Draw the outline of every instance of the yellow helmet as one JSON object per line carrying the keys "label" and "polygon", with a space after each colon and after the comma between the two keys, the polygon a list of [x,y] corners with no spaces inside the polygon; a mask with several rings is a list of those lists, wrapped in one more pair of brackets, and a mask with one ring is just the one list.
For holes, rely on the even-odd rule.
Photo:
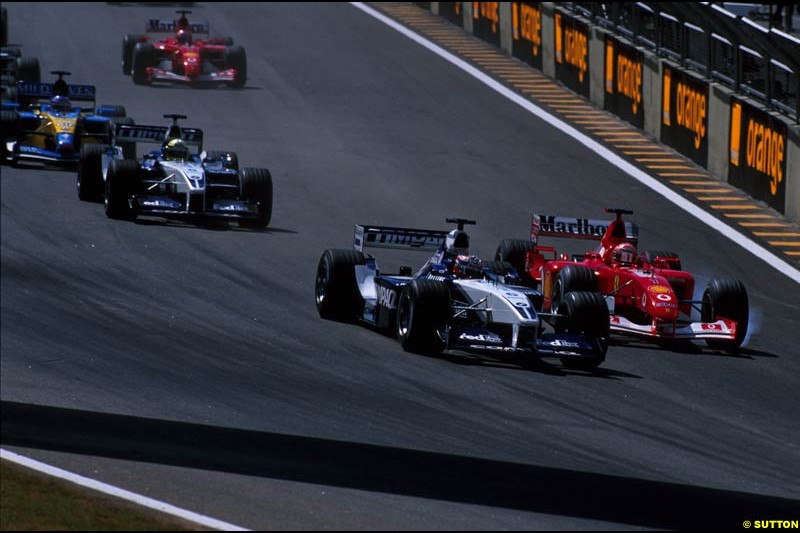
{"label": "yellow helmet", "polygon": [[168,141],[162,149],[162,155],[165,160],[169,160],[184,161],[188,159],[189,155],[189,149],[187,144],[180,138],[176,138]]}

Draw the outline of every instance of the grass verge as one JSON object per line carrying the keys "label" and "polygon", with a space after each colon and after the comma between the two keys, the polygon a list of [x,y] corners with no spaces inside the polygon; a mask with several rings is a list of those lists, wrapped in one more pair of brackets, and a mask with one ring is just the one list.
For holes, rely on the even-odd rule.
{"label": "grass verge", "polygon": [[104,530],[195,531],[208,529],[154,510],[150,510],[122,500],[38,472],[5,460],[0,460],[0,531]]}

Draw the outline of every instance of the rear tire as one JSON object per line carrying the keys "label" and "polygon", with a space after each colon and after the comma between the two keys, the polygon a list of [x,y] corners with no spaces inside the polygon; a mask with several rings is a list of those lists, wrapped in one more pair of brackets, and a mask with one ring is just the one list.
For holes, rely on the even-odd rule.
{"label": "rear tire", "polygon": [[[137,158],[136,142],[121,142],[117,144],[123,150],[123,158],[132,160]],[[113,127],[116,133],[116,125],[126,125],[131,126],[136,124],[132,117],[122,116],[124,117],[117,118],[113,120]]]}
{"label": "rear tire", "polygon": [[256,219],[238,219],[240,227],[253,228],[266,228],[270,224],[272,213],[273,191],[271,174],[268,169],[252,168],[245,168],[240,171],[240,187],[241,197],[244,201],[258,203],[258,213]]}
{"label": "rear tire", "polygon": [[497,249],[495,256],[495,261],[505,261],[510,263],[516,269],[520,279],[526,282],[536,284],[535,280],[530,276],[526,269],[526,253],[533,251],[533,244],[529,241],[518,239],[503,239]]}
{"label": "rear tire", "polygon": [[357,285],[355,273],[355,265],[366,265],[366,259],[363,253],[352,250],[328,249],[323,253],[318,264],[315,286],[315,301],[320,318],[348,322],[357,319],[363,309],[364,302]]}
{"label": "rear tire", "polygon": [[558,307],[558,315],[564,315],[557,320],[555,328],[557,332],[577,334],[582,334],[591,342],[596,343],[597,348],[601,355],[596,358],[576,358],[564,357],[560,358],[563,365],[568,368],[590,371],[596,368],[605,360],[610,334],[610,323],[608,309],[604,300],[601,295],[591,292],[567,292]]}
{"label": "rear tire", "polygon": [[402,291],[397,310],[397,335],[403,349],[408,352],[429,355],[440,354],[444,348],[445,344],[439,334],[446,326],[451,314],[451,299],[449,289],[442,282],[424,279],[413,279]]}
{"label": "rear tire", "polygon": [[739,280],[727,278],[723,279],[715,279],[710,281],[703,295],[701,310],[702,322],[713,322],[722,317],[736,321],[736,335],[733,341],[707,339],[706,343],[710,348],[734,351],[743,343],[748,331],[749,313],[749,301],[745,287]]}
{"label": "rear tire", "polygon": [[40,67],[38,59],[34,57],[20,57],[16,59],[16,75],[17,81],[36,83],[41,82]]}
{"label": "rear tire", "polygon": [[598,288],[597,279],[591,269],[582,265],[567,265],[561,269],[557,275],[552,289],[551,298],[551,309],[557,310],[565,295],[570,292],[597,292]]}
{"label": "rear tire", "polygon": [[135,220],[137,214],[135,209],[129,203],[131,196],[138,190],[139,176],[139,166],[136,161],[124,160],[113,160],[108,170],[105,185],[105,198],[104,202],[105,212],[108,218],[124,220]]}
{"label": "rear tire", "polygon": [[150,84],[147,74],[147,68],[155,65],[155,50],[152,44],[148,43],[138,42],[133,49],[132,68],[132,74],[133,82],[138,85]]}
{"label": "rear tire", "polygon": [[102,172],[102,155],[107,146],[94,143],[88,143],[81,146],[77,176],[77,188],[79,199],[83,201],[94,202],[102,202],[104,186]]}

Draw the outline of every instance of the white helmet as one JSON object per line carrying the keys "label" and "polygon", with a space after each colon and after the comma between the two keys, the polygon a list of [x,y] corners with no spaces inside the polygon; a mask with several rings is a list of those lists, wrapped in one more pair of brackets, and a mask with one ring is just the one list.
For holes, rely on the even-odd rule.
{"label": "white helmet", "polygon": [[445,241],[445,251],[450,254],[457,255],[469,255],[469,237],[467,233],[461,230],[455,229],[447,234]]}

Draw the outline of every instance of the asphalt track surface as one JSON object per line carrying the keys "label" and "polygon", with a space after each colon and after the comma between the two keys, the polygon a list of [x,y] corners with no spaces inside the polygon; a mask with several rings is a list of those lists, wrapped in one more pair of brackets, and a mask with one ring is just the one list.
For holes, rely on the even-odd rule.
{"label": "asphalt track surface", "polygon": [[[255,529],[740,529],[743,520],[796,519],[800,502],[800,358],[799,337],[800,287],[560,133],[528,114],[431,53],[348,4],[200,4],[193,17],[210,20],[214,34],[232,36],[248,50],[249,80],[244,91],[135,86],[119,67],[121,36],[139,31],[148,17],[171,17],[174,6],[8,3],[11,37],[40,59],[42,70],[69,69],[74,83],[96,83],[100,103],[123,104],[139,124],[162,124],[162,113],[183,113],[206,132],[207,148],[237,150],[242,166],[267,166],[275,179],[273,227],[260,233],[219,224],[198,226],[151,219],[130,223],[106,219],[100,205],[78,201],[72,172],[2,168],[2,356],[0,360],[3,448],[243,527]],[[430,358],[404,354],[396,340],[362,327],[320,320],[313,303],[314,270],[323,249],[351,247],[354,222],[443,229],[445,216],[474,217],[473,251],[489,257],[502,237],[524,238],[532,209],[601,218],[604,206],[624,206],[635,210],[643,248],[677,250],[702,289],[710,277],[738,277],[747,285],[753,315],[748,346],[737,357],[700,349],[616,345],[598,375],[564,371],[556,364],[539,372],[461,356]],[[413,253],[384,265],[421,264],[425,257]]]}

